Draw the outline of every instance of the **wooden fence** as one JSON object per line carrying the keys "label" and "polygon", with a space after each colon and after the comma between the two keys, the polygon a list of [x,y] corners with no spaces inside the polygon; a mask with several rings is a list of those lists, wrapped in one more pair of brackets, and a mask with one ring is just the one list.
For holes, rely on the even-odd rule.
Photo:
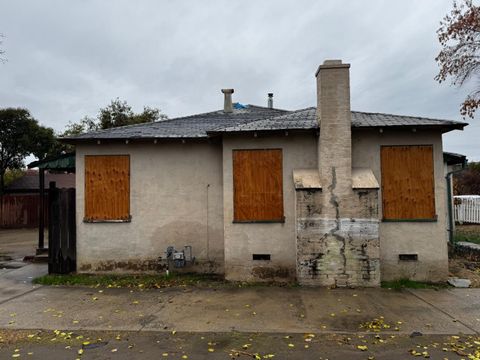
{"label": "wooden fence", "polygon": [[[0,228],[34,228],[38,227],[39,221],[39,203],[40,199],[39,194],[6,194],[0,197]],[[48,211],[47,207],[48,201],[48,196],[45,194],[45,223],[48,224]]]}
{"label": "wooden fence", "polygon": [[465,223],[480,224],[480,196],[454,196],[454,221],[461,223]]}
{"label": "wooden fence", "polygon": [[66,274],[76,270],[76,226],[75,189],[61,189],[55,188],[55,183],[51,181],[49,189],[49,225],[48,229],[49,239],[48,243],[49,257],[49,263],[48,267],[49,273]]}

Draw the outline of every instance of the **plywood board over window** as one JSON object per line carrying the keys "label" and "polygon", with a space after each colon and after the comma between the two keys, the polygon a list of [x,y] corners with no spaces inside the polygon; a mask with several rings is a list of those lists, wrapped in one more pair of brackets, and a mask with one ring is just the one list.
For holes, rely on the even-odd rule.
{"label": "plywood board over window", "polygon": [[84,220],[93,222],[100,221],[126,221],[130,220],[130,159],[128,155],[87,155],[85,158],[85,216]]}
{"label": "plywood board over window", "polygon": [[383,219],[396,221],[407,220],[419,221],[420,220],[436,220],[435,206],[434,175],[433,146],[429,145],[410,145],[408,146],[381,146],[382,196]]}
{"label": "plywood board over window", "polygon": [[234,222],[284,222],[283,191],[282,149],[264,149],[256,150],[233,150],[234,214]]}

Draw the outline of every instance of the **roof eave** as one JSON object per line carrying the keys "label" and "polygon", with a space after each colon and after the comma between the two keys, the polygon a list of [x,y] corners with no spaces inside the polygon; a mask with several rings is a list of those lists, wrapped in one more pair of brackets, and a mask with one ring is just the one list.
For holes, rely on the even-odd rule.
{"label": "roof eave", "polygon": [[465,126],[468,126],[468,123],[459,123],[457,124],[441,124],[435,125],[431,124],[425,125],[382,125],[362,126],[358,126],[352,125],[352,129],[410,129],[435,129],[439,130],[444,133],[455,130],[463,130]]}
{"label": "roof eave", "polygon": [[281,129],[250,129],[246,130],[224,131],[218,130],[214,131],[210,131],[206,133],[210,136],[216,136],[230,134],[234,134],[257,133],[262,133],[283,132],[288,131],[303,132],[307,132],[318,131],[318,128],[285,128]]}
{"label": "roof eave", "polygon": [[143,141],[166,140],[195,140],[208,139],[207,135],[203,136],[172,136],[164,137],[160,136],[142,137],[105,137],[74,138],[66,138],[59,140],[64,143],[72,145],[101,142],[110,142],[139,141]]}
{"label": "roof eave", "polygon": [[467,163],[467,159],[466,155],[455,153],[447,152],[443,152],[443,154],[444,162],[448,165],[455,165],[460,164],[464,166],[462,167],[465,167]]}

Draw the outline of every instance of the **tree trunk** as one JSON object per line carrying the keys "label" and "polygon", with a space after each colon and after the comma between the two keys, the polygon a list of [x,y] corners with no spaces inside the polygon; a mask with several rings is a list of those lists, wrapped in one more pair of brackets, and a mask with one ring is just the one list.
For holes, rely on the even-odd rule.
{"label": "tree trunk", "polygon": [[1,172],[0,173],[0,194],[2,197],[4,193],[5,181],[5,171]]}

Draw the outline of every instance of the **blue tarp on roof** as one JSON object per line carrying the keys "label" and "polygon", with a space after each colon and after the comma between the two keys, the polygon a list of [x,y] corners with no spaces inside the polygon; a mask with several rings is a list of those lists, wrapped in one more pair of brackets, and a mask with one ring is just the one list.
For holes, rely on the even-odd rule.
{"label": "blue tarp on roof", "polygon": [[244,105],[240,103],[237,102],[233,104],[233,107],[236,109],[244,109],[248,108],[248,105]]}

